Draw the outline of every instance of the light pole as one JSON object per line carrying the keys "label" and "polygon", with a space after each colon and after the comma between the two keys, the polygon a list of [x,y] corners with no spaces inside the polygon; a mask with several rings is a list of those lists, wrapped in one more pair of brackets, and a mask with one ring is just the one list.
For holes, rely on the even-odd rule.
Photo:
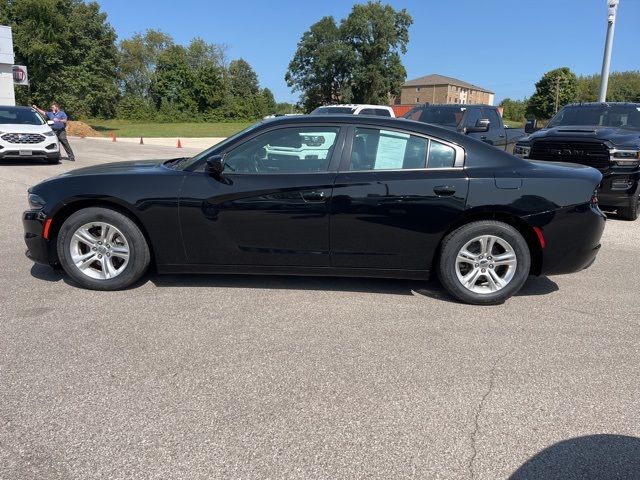
{"label": "light pole", "polygon": [[616,14],[619,0],[607,0],[608,10],[608,15],[607,22],[608,22],[606,39],[603,62],[602,67],[600,89],[598,102],[605,102],[607,90],[610,65],[611,58],[611,54],[615,25]]}

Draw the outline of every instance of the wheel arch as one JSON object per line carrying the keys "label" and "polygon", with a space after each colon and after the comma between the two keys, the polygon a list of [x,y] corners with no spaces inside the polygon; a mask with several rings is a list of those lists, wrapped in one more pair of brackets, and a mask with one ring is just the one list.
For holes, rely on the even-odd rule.
{"label": "wheel arch", "polygon": [[533,227],[516,215],[508,212],[496,210],[477,210],[467,212],[455,220],[444,233],[441,238],[432,262],[431,269],[432,273],[436,271],[440,260],[440,254],[443,241],[451,232],[464,225],[472,222],[486,220],[493,220],[505,223],[515,228],[524,238],[530,250],[531,258],[530,274],[535,275],[540,275],[542,268],[542,260],[543,256],[539,238],[536,233]]}
{"label": "wheel arch", "polygon": [[49,239],[50,243],[49,254],[52,260],[52,264],[59,264],[56,247],[58,235],[63,224],[70,216],[77,212],[86,208],[104,208],[113,210],[126,216],[136,224],[142,233],[147,243],[149,250],[152,263],[155,263],[155,257],[153,249],[153,245],[144,224],[131,208],[116,202],[106,200],[80,199],[70,203],[66,204],[60,208],[51,216],[52,220]]}

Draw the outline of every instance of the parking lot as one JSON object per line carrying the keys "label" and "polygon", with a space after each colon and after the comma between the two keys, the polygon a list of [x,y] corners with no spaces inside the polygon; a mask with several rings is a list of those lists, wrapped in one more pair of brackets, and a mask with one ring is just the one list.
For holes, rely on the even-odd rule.
{"label": "parking lot", "polygon": [[54,166],[26,161],[0,163],[2,199],[0,241],[0,479],[337,478],[521,479],[640,478],[640,282],[637,275],[640,222],[626,222],[610,217],[599,256],[592,268],[569,276],[530,278],[521,292],[502,306],[476,307],[454,302],[436,282],[365,279],[252,276],[159,276],[152,272],[132,290],[100,293],[75,288],[65,275],[26,259],[20,214],[27,206],[26,189],[39,181],[72,168],[125,159],[168,158],[193,154],[196,150],[72,138],[78,161]]}

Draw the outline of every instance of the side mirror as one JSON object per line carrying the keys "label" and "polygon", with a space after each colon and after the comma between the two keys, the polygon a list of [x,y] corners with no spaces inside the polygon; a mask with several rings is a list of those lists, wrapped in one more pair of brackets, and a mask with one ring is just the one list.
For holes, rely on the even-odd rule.
{"label": "side mirror", "polygon": [[489,129],[490,123],[489,119],[483,118],[477,120],[475,126],[473,126],[467,127],[467,133],[483,132],[487,132]]}
{"label": "side mirror", "polygon": [[525,133],[530,134],[540,129],[537,126],[537,119],[533,118],[526,122],[524,130],[525,130]]}
{"label": "side mirror", "polygon": [[55,122],[51,120],[48,120],[47,123],[47,125],[51,126],[54,125]]}
{"label": "side mirror", "polygon": [[224,169],[224,159],[222,155],[215,155],[207,159],[206,164],[206,172],[214,176],[219,177],[221,176]]}

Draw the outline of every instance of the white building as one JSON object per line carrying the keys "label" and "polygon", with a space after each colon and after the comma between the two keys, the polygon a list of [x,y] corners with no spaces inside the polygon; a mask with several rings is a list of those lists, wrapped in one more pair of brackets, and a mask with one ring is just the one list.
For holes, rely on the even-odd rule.
{"label": "white building", "polygon": [[13,74],[12,70],[14,62],[14,56],[11,27],[5,26],[0,26],[0,105],[15,105],[15,100]]}

